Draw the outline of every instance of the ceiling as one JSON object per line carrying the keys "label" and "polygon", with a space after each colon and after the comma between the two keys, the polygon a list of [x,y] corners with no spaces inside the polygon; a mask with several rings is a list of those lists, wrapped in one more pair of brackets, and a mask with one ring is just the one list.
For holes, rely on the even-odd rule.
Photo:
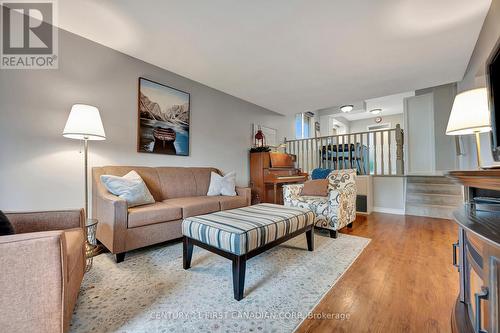
{"label": "ceiling", "polygon": [[[362,103],[354,103],[355,107],[350,113],[344,113],[339,110],[339,108],[331,108],[336,111],[333,117],[340,116],[350,121],[361,119],[372,118],[379,116],[385,116],[404,113],[404,99],[408,97],[415,96],[415,94],[412,90],[411,92],[400,93],[366,100]],[[369,112],[369,111],[374,109],[382,109],[382,113],[375,115]],[[356,105],[360,105],[360,108],[356,108]],[[327,114],[322,112],[322,116]]]}
{"label": "ceiling", "polygon": [[127,54],[279,113],[290,114],[342,104],[350,100],[360,100],[428,87],[461,80],[465,71],[491,0],[353,0],[349,1],[333,0],[258,0],[250,1],[236,0],[148,1],[126,0],[65,0],[58,2],[58,25],[62,28]]}

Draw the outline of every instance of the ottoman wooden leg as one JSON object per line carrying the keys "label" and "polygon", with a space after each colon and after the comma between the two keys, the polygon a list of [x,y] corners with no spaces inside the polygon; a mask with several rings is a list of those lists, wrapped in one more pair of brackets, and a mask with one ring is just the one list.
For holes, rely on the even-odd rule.
{"label": "ottoman wooden leg", "polygon": [[307,231],[306,232],[306,237],[308,249],[309,251],[313,251],[314,249],[314,228],[312,228]]}
{"label": "ottoman wooden leg", "polygon": [[193,245],[189,238],[184,236],[183,239],[183,268],[185,269],[189,269],[191,265],[191,262],[193,250]]}
{"label": "ottoman wooden leg", "polygon": [[245,276],[246,266],[246,256],[235,256],[232,261],[233,286],[234,294],[234,298],[238,301],[243,299],[244,291]]}

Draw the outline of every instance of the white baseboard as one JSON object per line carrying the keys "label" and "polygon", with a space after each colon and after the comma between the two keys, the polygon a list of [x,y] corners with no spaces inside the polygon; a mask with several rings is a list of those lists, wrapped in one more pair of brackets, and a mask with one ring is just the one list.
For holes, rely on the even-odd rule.
{"label": "white baseboard", "polygon": [[405,215],[405,210],[403,209],[399,209],[380,207],[373,207],[373,211],[376,212],[392,214],[401,215]]}

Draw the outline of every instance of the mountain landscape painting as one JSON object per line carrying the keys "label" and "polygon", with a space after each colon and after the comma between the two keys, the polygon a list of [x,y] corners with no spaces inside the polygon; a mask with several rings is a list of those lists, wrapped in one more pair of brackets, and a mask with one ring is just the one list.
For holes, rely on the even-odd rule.
{"label": "mountain landscape painting", "polygon": [[190,94],[143,78],[139,78],[139,100],[138,105],[139,109],[138,150],[140,152],[187,156],[189,155],[190,100]]}

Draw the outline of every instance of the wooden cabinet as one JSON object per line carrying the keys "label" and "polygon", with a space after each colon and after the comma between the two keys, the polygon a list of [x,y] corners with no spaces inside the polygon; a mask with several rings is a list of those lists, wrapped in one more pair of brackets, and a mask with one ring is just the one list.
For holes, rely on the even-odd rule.
{"label": "wooden cabinet", "polygon": [[458,240],[453,246],[453,262],[457,269],[460,281],[460,293],[454,308],[452,319],[452,332],[479,332],[500,333],[499,321],[500,315],[500,295],[499,290],[500,280],[500,206],[493,202],[500,197],[500,172],[496,170],[484,170],[486,171],[450,172],[449,176],[461,182],[465,187],[465,204],[454,213],[454,218],[459,227]]}

